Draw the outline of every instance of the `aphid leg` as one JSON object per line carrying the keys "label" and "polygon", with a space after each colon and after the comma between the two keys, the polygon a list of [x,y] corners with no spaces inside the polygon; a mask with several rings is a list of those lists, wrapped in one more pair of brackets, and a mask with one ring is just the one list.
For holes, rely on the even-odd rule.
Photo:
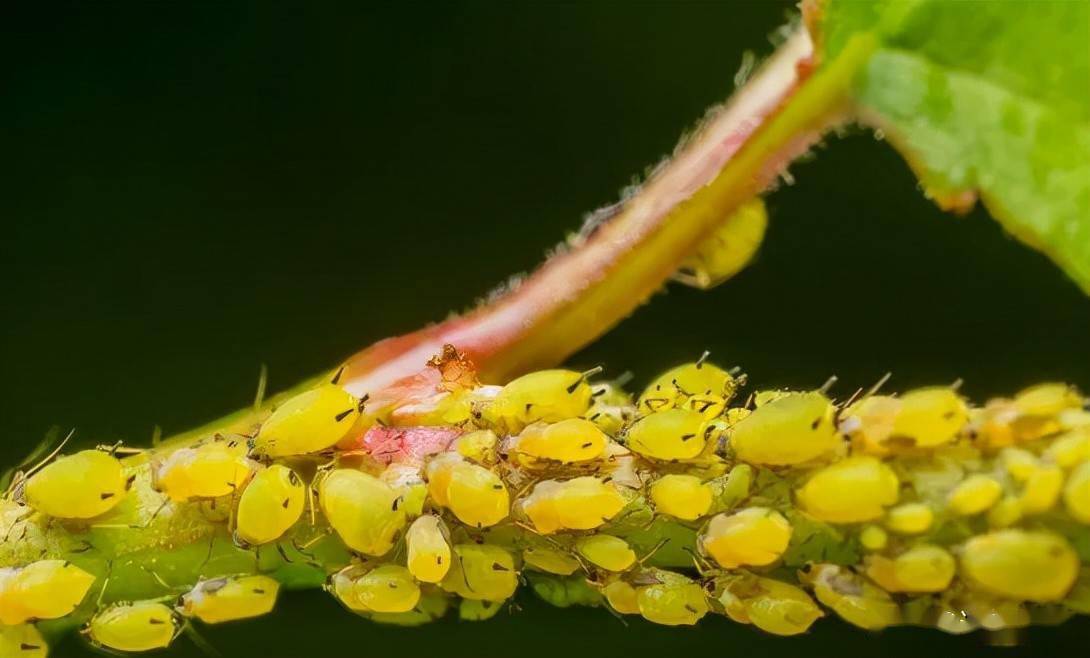
{"label": "aphid leg", "polygon": [[143,571],[147,573],[162,587],[167,590],[173,590],[174,588],[167,583],[157,572],[151,569],[144,565],[139,566]]}
{"label": "aphid leg", "polygon": [[839,378],[835,375],[831,375],[818,390],[821,394],[827,394],[831,388],[835,385]]}
{"label": "aphid leg", "polygon": [[174,640],[180,634],[184,632],[190,641],[203,653],[214,658],[221,658],[223,654],[216,649],[212,644],[197,631],[195,627],[189,620],[185,621],[177,625],[178,627],[175,633]]}
{"label": "aphid leg", "polygon": [[28,479],[36,472],[49,463],[52,459],[56,457],[74,435],[76,428],[72,428],[62,441],[44,458],[32,467],[25,471],[24,475],[24,479]]}
{"label": "aphid leg", "polygon": [[671,540],[668,538],[664,538],[654,545],[649,552],[637,561],[638,564],[642,565],[652,557]]}

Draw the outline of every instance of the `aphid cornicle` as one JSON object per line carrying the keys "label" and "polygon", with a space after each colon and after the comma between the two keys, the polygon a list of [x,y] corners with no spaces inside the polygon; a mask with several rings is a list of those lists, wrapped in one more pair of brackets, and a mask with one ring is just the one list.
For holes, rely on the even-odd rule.
{"label": "aphid cornicle", "polygon": [[26,482],[25,493],[27,504],[35,510],[53,517],[69,519],[87,519],[99,516],[109,511],[121,501],[126,491],[127,484],[122,464],[113,456],[98,450],[86,450],[60,457],[31,476]]}
{"label": "aphid cornicle", "polygon": [[631,450],[647,458],[665,461],[692,459],[697,457],[704,451],[706,444],[704,433],[706,422],[704,417],[699,412],[687,409],[674,408],[664,411],[650,414],[638,420],[629,427],[625,435],[626,443]]}
{"label": "aphid cornicle", "polygon": [[181,598],[180,611],[184,616],[197,618],[206,623],[212,624],[255,617],[271,612],[275,604],[280,584],[270,577],[262,575],[227,577],[201,581]]}
{"label": "aphid cornicle", "polygon": [[0,625],[0,658],[48,658],[48,647],[44,638],[33,624],[19,624],[17,625]]}
{"label": "aphid cornicle", "polygon": [[128,652],[141,652],[164,648],[170,645],[177,634],[177,619],[173,611],[163,603],[152,601],[137,601],[139,602],[114,604],[101,610],[92,617],[84,629],[93,644],[109,649]]}
{"label": "aphid cornicle", "polygon": [[302,514],[306,499],[305,483],[289,468],[275,463],[257,473],[242,492],[236,512],[236,537],[249,545],[262,545],[279,539],[296,523]]}
{"label": "aphid cornicle", "polygon": [[322,477],[319,484],[319,497],[321,508],[332,527],[348,547],[363,554],[375,556],[382,556],[391,549],[398,534],[406,525],[405,509],[399,504],[399,496],[390,486],[374,476],[352,469],[336,469]]}
{"label": "aphid cornicle", "polygon": [[747,463],[774,466],[786,466],[804,463],[829,454],[841,444],[834,421],[835,408],[824,394],[817,392],[805,393],[790,393],[758,407],[734,426],[730,436],[730,446],[738,459]]}
{"label": "aphid cornicle", "polygon": [[47,559],[34,562],[21,568],[0,570],[0,623],[10,625],[19,624],[36,619],[55,619],[71,613],[82,601],[95,580],[93,575],[65,560]]}
{"label": "aphid cornicle", "polygon": [[359,415],[360,401],[342,388],[332,384],[324,384],[289,399],[276,409],[270,417],[265,420],[253,441],[252,452],[256,455],[267,457],[281,457],[319,452],[335,445],[349,433]]}
{"label": "aphid cornicle", "polygon": [[234,494],[243,487],[250,477],[254,464],[246,457],[247,447],[243,441],[217,437],[216,440],[206,442],[194,447],[181,448],[172,452],[155,470],[155,486],[176,501],[204,498],[214,498]]}
{"label": "aphid cornicle", "polygon": [[511,433],[519,432],[526,426],[538,421],[555,422],[582,416],[590,406],[593,394],[591,387],[586,381],[589,374],[557,369],[536,371],[512,380],[500,390],[487,411],[487,416],[491,422]]}

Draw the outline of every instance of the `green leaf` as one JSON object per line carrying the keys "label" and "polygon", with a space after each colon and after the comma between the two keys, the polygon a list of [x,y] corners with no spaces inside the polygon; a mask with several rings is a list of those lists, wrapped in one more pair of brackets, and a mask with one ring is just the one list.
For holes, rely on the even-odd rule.
{"label": "green leaf", "polygon": [[870,40],[875,48],[856,75],[851,90],[860,120],[883,131],[914,168],[928,194],[945,208],[966,209],[978,194],[990,211],[1014,236],[1049,255],[1085,290],[1090,293],[1090,48],[1086,47],[1090,23],[1090,3],[1083,1],[952,2],[948,0],[886,0],[879,2],[828,0],[819,29],[823,61],[831,63],[854,42]]}

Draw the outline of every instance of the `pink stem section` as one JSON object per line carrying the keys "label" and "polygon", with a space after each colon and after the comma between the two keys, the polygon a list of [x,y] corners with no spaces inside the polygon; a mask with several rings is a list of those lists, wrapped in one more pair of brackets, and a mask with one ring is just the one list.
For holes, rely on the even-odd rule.
{"label": "pink stem section", "polygon": [[349,358],[340,383],[355,395],[373,392],[420,371],[426,361],[451,343],[475,362],[484,382],[500,382],[532,369],[555,365],[617,324],[648,299],[734,208],[765,189],[790,160],[810,146],[820,133],[813,129],[778,141],[774,149],[749,164],[724,185],[717,182],[731,163],[737,161],[809,76],[813,48],[806,30],[798,30],[697,134],[604,224],[571,250],[551,258],[517,288],[498,299],[469,313],[405,335],[380,341]]}

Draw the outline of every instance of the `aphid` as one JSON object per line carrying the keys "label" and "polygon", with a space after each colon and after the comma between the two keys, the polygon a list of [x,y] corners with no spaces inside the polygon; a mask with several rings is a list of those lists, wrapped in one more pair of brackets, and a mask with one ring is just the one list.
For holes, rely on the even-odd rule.
{"label": "aphid", "polygon": [[645,416],[629,427],[626,434],[627,446],[636,453],[648,458],[666,461],[695,458],[703,452],[706,444],[704,433],[706,420],[699,412],[686,409],[675,408]]}
{"label": "aphid", "polygon": [[372,569],[354,579],[352,585],[353,599],[363,610],[380,613],[399,613],[411,611],[420,600],[421,592],[411,573],[403,566],[388,564]]}
{"label": "aphid", "polygon": [[406,536],[408,569],[417,580],[428,583],[437,583],[443,579],[451,565],[451,550],[443,524],[439,517],[430,514],[418,517],[410,526]]}
{"label": "aphid", "polygon": [[889,452],[885,444],[893,433],[896,419],[901,406],[901,400],[892,396],[870,395],[847,407],[841,416],[840,431],[850,436],[860,451],[881,456]]}
{"label": "aphid", "polygon": [[46,641],[34,625],[30,624],[19,624],[17,625],[0,625],[0,658],[48,658],[48,647]]}
{"label": "aphid", "polygon": [[1021,520],[1023,516],[1023,512],[1022,507],[1018,498],[1014,496],[1007,496],[993,505],[988,511],[987,518],[989,526],[996,529],[1010,527]]}
{"label": "aphid", "polygon": [[514,448],[519,454],[530,458],[526,465],[533,465],[533,459],[548,460],[567,464],[590,461],[600,458],[604,453],[609,439],[602,430],[591,421],[581,418],[571,418],[553,424],[537,423],[528,426],[518,435]]}
{"label": "aphid", "polygon": [[596,534],[580,538],[576,542],[576,548],[583,557],[596,566],[607,571],[616,572],[624,571],[631,567],[636,562],[637,558],[635,553],[626,541],[618,537],[602,534]]}
{"label": "aphid", "polygon": [[493,401],[487,412],[490,421],[512,433],[516,433],[528,425],[537,421],[554,422],[582,416],[590,406],[593,393],[586,379],[599,369],[585,373],[556,369],[533,372],[513,380],[503,387]]}
{"label": "aphid", "polygon": [[1084,461],[1090,461],[1090,431],[1083,429],[1076,429],[1068,432],[1054,440],[1044,452],[1043,455],[1046,459],[1050,460],[1062,468],[1069,470]]}
{"label": "aphid", "polygon": [[53,517],[69,519],[89,519],[103,514],[118,504],[124,496],[127,486],[125,475],[120,461],[105,452],[94,450],[86,450],[58,458],[30,477],[25,484],[25,495],[27,504],[37,511]]}
{"label": "aphid", "polygon": [[34,562],[21,568],[0,570],[0,623],[14,625],[37,619],[55,619],[71,613],[82,601],[95,580],[95,576],[65,560],[47,559]]}
{"label": "aphid", "polygon": [[884,529],[876,525],[867,525],[861,531],[859,537],[860,544],[866,549],[870,551],[879,551],[885,548],[888,542],[888,535]]}
{"label": "aphid", "polygon": [[1080,566],[1079,557],[1064,537],[1046,532],[1009,529],[972,537],[963,546],[960,557],[961,574],[973,585],[987,592],[1010,599],[1046,602],[1062,599],[1076,581]]}
{"label": "aphid", "polygon": [[95,645],[119,651],[140,652],[164,648],[170,645],[177,634],[177,620],[173,611],[163,603],[152,601],[139,601],[131,603],[121,603],[112,605],[101,610],[92,617],[84,631]]}
{"label": "aphid", "polygon": [[1057,416],[1066,410],[1082,408],[1084,401],[1078,390],[1071,386],[1061,383],[1042,383],[1023,390],[1016,395],[1013,401],[1014,408],[1021,414],[1028,416]]}
{"label": "aphid", "polygon": [[230,495],[241,489],[250,477],[254,464],[246,457],[247,445],[241,441],[214,440],[194,447],[181,448],[172,452],[155,470],[155,486],[174,501],[183,501],[202,498],[213,498]]}
{"label": "aphid", "polygon": [[900,623],[901,619],[900,608],[885,591],[857,575],[839,566],[830,564],[808,565],[800,577],[806,582],[810,583],[818,600],[847,622],[866,630],[878,630]]}
{"label": "aphid", "polygon": [[907,503],[892,508],[888,511],[885,521],[885,525],[889,530],[898,534],[907,535],[919,534],[927,531],[932,525],[934,518],[934,514],[931,508],[923,503]]}
{"label": "aphid", "polygon": [[305,483],[289,468],[278,464],[274,464],[256,474],[243,491],[238,504],[236,516],[236,535],[240,541],[253,545],[262,545],[279,539],[296,523],[302,514],[306,499]]}
{"label": "aphid", "polygon": [[442,497],[435,495],[434,490],[439,487],[442,480],[436,479],[429,480],[429,490],[436,501],[445,498],[444,505],[449,508],[460,521],[473,527],[488,527],[498,523],[508,516],[510,508],[509,495],[505,484],[495,473],[488,469],[475,464],[461,462],[451,465],[445,493]]}
{"label": "aphid", "polygon": [[592,405],[585,413],[583,417],[592,422],[609,435],[614,436],[620,433],[624,427],[635,414],[636,410],[628,395],[617,386],[613,384],[595,384]]}
{"label": "aphid", "polygon": [[1026,450],[1008,447],[1003,449],[999,454],[999,458],[1004,468],[1013,479],[1019,482],[1024,482],[1032,476],[1040,467],[1040,462],[1034,454]]}
{"label": "aphid", "polygon": [[567,553],[556,549],[539,546],[533,546],[523,550],[522,556],[525,564],[542,572],[560,575],[570,575],[581,567],[579,561]]}
{"label": "aphid", "polygon": [[752,464],[769,465],[793,465],[811,461],[832,452],[840,443],[834,419],[835,408],[825,396],[818,392],[805,393],[792,393],[756,408],[753,412],[733,427],[730,439],[730,445],[738,459]]}
{"label": "aphid", "polygon": [[896,503],[899,495],[899,481],[892,468],[875,458],[867,455],[848,458],[820,469],[796,492],[799,503],[809,514],[821,520],[836,523],[854,523],[875,520],[882,516],[885,508]]}
{"label": "aphid", "polygon": [[706,290],[714,287],[735,275],[751,261],[761,244],[767,225],[767,213],[762,199],[756,198],[740,206],[721,223],[698,247],[694,254],[682,262],[674,278],[687,285]]}
{"label": "aphid", "polygon": [[267,457],[280,457],[318,452],[333,446],[346,436],[352,428],[360,414],[361,401],[340,387],[332,384],[325,384],[294,396],[277,408],[269,418],[265,420],[253,442],[252,453]]}
{"label": "aphid", "polygon": [[724,568],[734,568],[745,565],[756,566],[766,566],[778,560],[788,547],[792,531],[791,524],[777,511],[762,507],[749,507],[733,514],[719,514],[712,518],[699,540],[700,548]]}
{"label": "aphid", "polygon": [[690,475],[668,474],[653,482],[650,488],[650,497],[657,511],[684,520],[694,520],[706,514],[711,507],[713,494],[711,487],[701,482],[700,478]]}
{"label": "aphid", "polygon": [[893,559],[880,556],[875,556],[869,559],[866,574],[874,581],[890,592],[903,592],[918,593],[941,592],[948,588],[956,572],[956,564],[952,555],[941,547],[928,544],[921,544],[910,548]]}
{"label": "aphid", "polygon": [[498,442],[498,436],[492,431],[487,429],[470,432],[459,437],[455,440],[452,447],[463,457],[479,463],[486,464],[494,462],[496,458],[496,446]]}
{"label": "aphid", "polygon": [[980,474],[973,474],[960,483],[947,495],[947,508],[955,514],[966,516],[978,514],[991,508],[999,499],[1002,494],[1002,485],[992,477]]}
{"label": "aphid", "polygon": [[591,476],[584,476],[565,481],[549,480],[539,482],[528,497],[522,503],[522,508],[539,533],[548,534],[564,529],[587,530],[597,528],[612,519],[626,504],[624,497],[610,484]]}
{"label": "aphid", "polygon": [[719,598],[729,616],[740,623],[750,623],[767,632],[782,636],[793,636],[804,632],[818,619],[823,616],[823,612],[805,591],[793,585],[770,578],[756,577],[739,579],[725,590]]}
{"label": "aphid", "polygon": [[928,387],[907,392],[900,399],[900,407],[894,423],[893,436],[911,439],[916,447],[935,447],[951,441],[955,438],[968,421],[968,409],[963,399],[950,387]]}
{"label": "aphid", "polygon": [[625,581],[620,579],[616,579],[609,582],[602,590],[610,607],[619,614],[626,614],[631,615],[640,613],[638,602],[638,594],[636,590],[632,585]]}
{"label": "aphid", "polygon": [[1090,460],[1083,463],[1072,472],[1064,489],[1064,501],[1068,514],[1081,523],[1090,525]]}
{"label": "aphid", "polygon": [[1021,509],[1024,514],[1039,514],[1049,511],[1059,499],[1063,488],[1063,470],[1059,467],[1054,465],[1040,466],[1032,472],[1025,481],[1018,498]]}
{"label": "aphid", "polygon": [[[639,399],[638,408],[641,413],[652,413],[666,410],[683,405],[703,413],[708,411],[708,406],[704,402],[717,405],[720,411],[733,396],[738,384],[734,377],[722,369],[703,360],[697,362],[680,365],[661,374],[648,385]],[[695,396],[708,399],[691,404],[689,400]]]}
{"label": "aphid", "polygon": [[454,547],[456,558],[449,572],[440,584],[444,590],[472,600],[503,601],[514,595],[518,582],[518,576],[511,553],[498,546],[487,544],[459,544]]}
{"label": "aphid", "polygon": [[195,617],[206,623],[213,624],[255,617],[266,614],[274,608],[280,583],[266,575],[251,575],[203,580],[181,598],[180,613],[187,617]]}
{"label": "aphid", "polygon": [[655,623],[671,626],[696,624],[708,611],[708,607],[704,592],[699,584],[680,574],[656,569],[651,572],[658,583],[637,587],[637,604],[640,614],[646,619]]}
{"label": "aphid", "polygon": [[332,527],[348,547],[365,555],[380,556],[391,550],[398,533],[406,526],[405,510],[397,503],[398,495],[391,487],[374,476],[353,469],[336,469],[321,478],[319,486],[319,497],[321,508]]}

